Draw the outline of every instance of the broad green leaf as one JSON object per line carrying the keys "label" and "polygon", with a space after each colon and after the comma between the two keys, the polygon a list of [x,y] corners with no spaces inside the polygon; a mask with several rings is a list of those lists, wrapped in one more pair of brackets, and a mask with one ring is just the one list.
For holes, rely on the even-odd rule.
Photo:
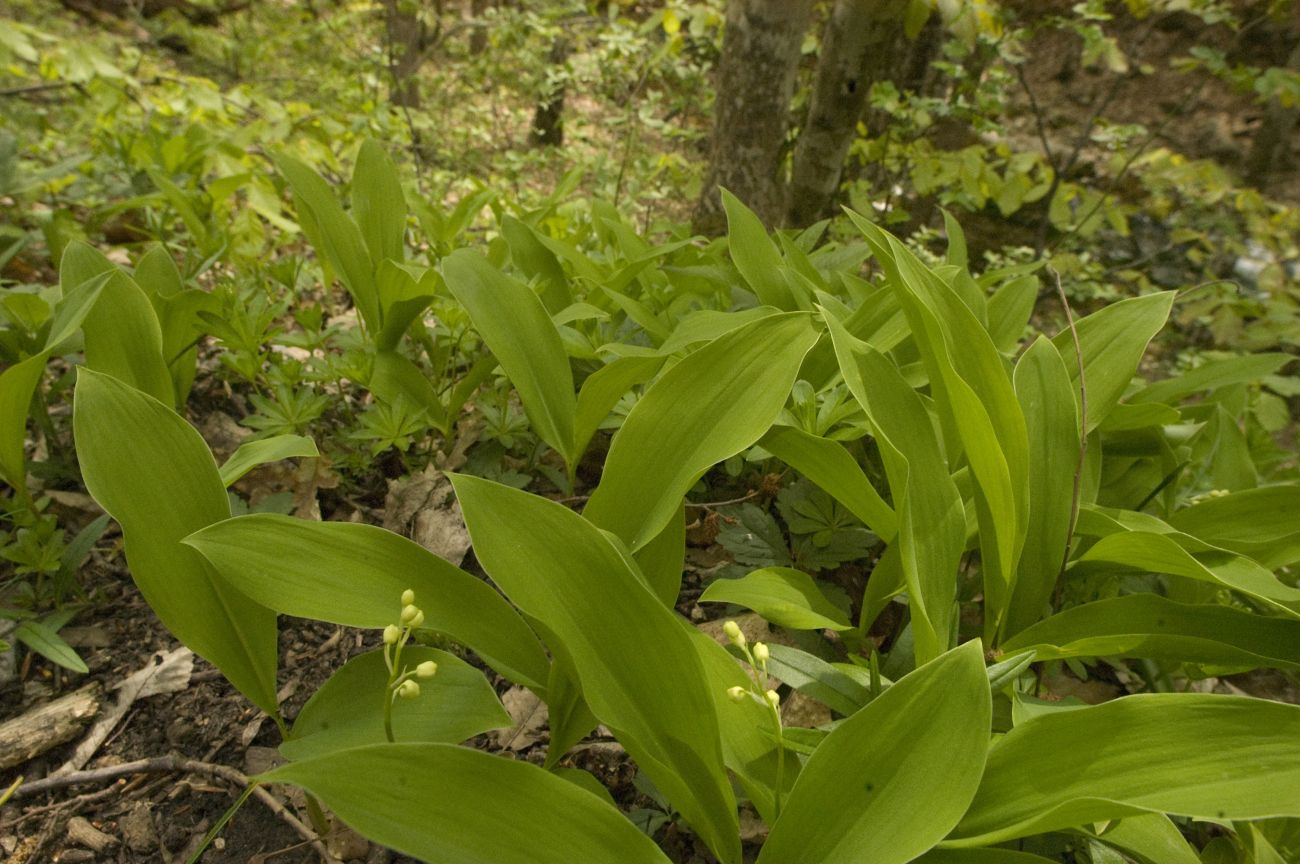
{"label": "broad green leaf", "polygon": [[1295,359],[1292,355],[1279,353],[1266,353],[1218,359],[1209,359],[1201,365],[1173,377],[1152,383],[1133,394],[1128,401],[1135,404],[1160,402],[1174,404],[1197,392],[1238,384],[1253,382],[1276,373],[1283,367]]}
{"label": "broad green leaf", "polygon": [[382,322],[374,277],[375,265],[362,232],[355,221],[345,213],[330,187],[315,170],[293,157],[282,153],[274,161],[292,188],[298,209],[299,221],[307,235],[317,247],[317,254],[323,256],[340,278],[349,292],[369,332],[378,334]]}
{"label": "broad green leaf", "polygon": [[769,662],[771,674],[795,689],[821,702],[833,710],[845,716],[850,716],[870,702],[872,698],[871,690],[842,669],[805,651],[779,644],[773,644],[769,646],[771,658]]}
{"label": "broad green leaf", "polygon": [[733,312],[708,309],[696,310],[684,316],[660,347],[659,352],[668,355],[691,348],[699,343],[712,341],[731,331],[761,319],[780,313],[779,309],[769,306],[762,306]]}
{"label": "broad green leaf", "polygon": [[574,456],[576,460],[582,456],[599,426],[618,402],[631,388],[652,378],[664,364],[664,357],[636,357],[618,357],[590,375],[582,384],[577,397],[574,425]]}
{"label": "broad green leaf", "polygon": [[311,792],[361,834],[407,855],[442,864],[572,864],[576,862],[618,862],[628,864],[668,864],[669,859],[620,812],[573,783],[529,764],[454,745],[416,743],[375,745],[347,750],[284,765],[254,779],[264,782],[293,783]]}
{"label": "broad green leaf", "polygon": [[34,652],[63,667],[79,674],[87,674],[89,670],[85,663],[72,647],[60,636],[56,630],[37,620],[26,620],[19,623],[12,633],[14,637]]}
{"label": "broad green leaf", "polygon": [[[484,731],[511,726],[510,718],[483,673],[448,652],[411,644],[402,649],[401,666],[409,670],[425,660],[437,663],[437,673],[430,679],[417,679],[421,692],[414,698],[393,700],[392,725],[395,741],[405,743],[417,742],[458,743]],[[383,713],[388,675],[383,650],[374,650],[350,660],[317,690],[294,719],[291,737],[280,745],[280,752],[288,759],[296,761],[354,747],[386,742]]]}
{"label": "broad green leaf", "polygon": [[143,596],[170,631],[196,653],[212,662],[239,690],[268,714],[276,714],[277,632],[275,614],[244,595],[218,576],[202,557],[179,541],[197,530],[229,518],[228,496],[210,451],[197,432],[163,403],[109,376],[84,368],[79,370],[74,402],[74,432],[78,456],[88,491],[123,528],[127,565]]}
{"label": "broad green leaf", "polygon": [[1043,617],[1065,560],[1069,537],[1074,485],[1072,478],[1079,465],[1080,423],[1067,369],[1053,344],[1041,336],[1022,356],[1016,366],[1014,382],[1027,427],[1029,446],[1029,509],[1026,536],[1002,633],[1011,636]]}
{"label": "broad green leaf", "polygon": [[681,582],[685,567],[686,535],[685,507],[676,518],[671,518],[660,534],[641,547],[633,556],[639,570],[653,593],[669,608],[674,607],[680,594]]}
{"label": "broad green leaf", "polygon": [[255,514],[227,520],[188,537],[186,543],[201,552],[225,577],[251,597],[276,612],[357,627],[380,628],[396,622],[402,592],[411,588],[426,615],[425,628],[443,632],[476,651],[485,661],[510,679],[541,690],[545,687],[549,664],[534,634],[512,607],[484,581],[464,572],[406,538],[374,526],[354,523],[308,521],[274,514]]}
{"label": "broad green leaf", "polygon": [[899,524],[897,540],[898,562],[909,596],[918,662],[925,662],[942,654],[948,647],[953,627],[957,564],[965,546],[966,525],[961,496],[950,474],[927,410],[919,397],[889,360],[847,333],[834,316],[825,316],[845,382],[870,419],[882,455]]}
{"label": "broad green leaf", "polygon": [[1169,535],[1132,531],[1104,537],[1079,558],[1077,562],[1097,562],[1156,573],[1163,573],[1212,583],[1241,592],[1293,617],[1300,617],[1300,590],[1283,583],[1267,570],[1249,559],[1224,551],[1202,552],[1199,559],[1181,546]]}
{"label": "broad green leaf", "polygon": [[733,195],[724,189],[721,195],[728,222],[728,244],[733,262],[747,284],[757,297],[761,305],[775,307],[784,311],[794,311],[798,307],[783,274],[785,266],[777,246],[771,239],[758,217]]}
{"label": "broad green leaf", "polygon": [[1148,812],[1161,812],[1210,820],[1243,819],[1300,815],[1300,707],[1257,699],[1195,694],[1141,694],[1095,706],[1041,715],[1022,723],[992,744],[980,790],[946,846],[976,846]]}
{"label": "broad green leaf", "polygon": [[1057,864],[1059,859],[1049,859],[1038,855],[1010,850],[1004,848],[988,849],[973,848],[969,849],[949,849],[935,848],[915,860],[915,864]]}
{"label": "broad green leaf", "polygon": [[510,248],[511,260],[515,267],[529,281],[540,280],[542,289],[542,299],[548,315],[556,313],[573,302],[566,275],[554,252],[541,242],[540,235],[528,225],[514,217],[507,215],[500,220],[502,234]]}
{"label": "broad green leaf", "polygon": [[47,354],[43,352],[6,368],[0,375],[0,478],[17,491],[22,492],[26,490],[26,470],[24,456],[24,444],[26,437],[26,422],[31,402],[46,367]]}
{"label": "broad green leaf", "polygon": [[897,533],[897,518],[893,510],[881,497],[856,461],[839,442],[812,435],[796,428],[778,425],[771,428],[758,443],[780,460],[794,468],[833,497],[883,540],[890,543]]}
{"label": "broad green leaf", "polygon": [[[1150,340],[1165,325],[1174,297],[1174,292],[1162,292],[1114,302],[1075,323],[1083,358],[1083,372],[1086,383],[1088,404],[1087,428],[1090,432],[1104,421],[1131,381]],[[1051,340],[1064,359],[1076,397],[1079,391],[1079,362],[1072,332],[1067,328]]]}
{"label": "broad green leaf", "polygon": [[710,584],[697,600],[701,602],[733,603],[754,611],[768,621],[787,628],[808,630],[817,629],[847,630],[852,628],[843,611],[830,602],[807,573],[785,567],[771,567],[752,571],[739,579],[719,579]]}
{"label": "broad green leaf", "polygon": [[676,617],[650,590],[604,533],[577,514],[554,502],[481,479],[458,474],[452,479],[479,561],[510,598],[551,633],[550,648],[568,655],[592,712],[615,732],[633,758],[723,862],[734,864],[740,860],[735,803],[723,764],[713,693],[709,694],[701,661]]}
{"label": "broad green leaf", "polygon": [[1277,569],[1300,560],[1300,485],[1282,485],[1243,490],[1226,496],[1210,497],[1172,514],[1168,521],[1170,526],[1207,543],[1234,551],[1252,558],[1268,569]]}
{"label": "broad green leaf", "polygon": [[1109,845],[1139,857],[1143,860],[1163,864],[1202,864],[1200,857],[1169,818],[1163,814],[1152,813],[1127,817],[1100,830],[1090,834]]}
{"label": "broad green leaf", "polygon": [[784,864],[788,862],[906,864],[935,845],[955,827],[975,795],[984,766],[991,716],[991,698],[978,640],[948,652],[901,679],[864,708],[838,725],[808,759],[760,854],[759,864]]}
{"label": "broad green leaf", "polygon": [[996,291],[988,300],[989,330],[990,337],[999,351],[1006,353],[1014,352],[1030,320],[1037,298],[1039,283],[1036,277],[1026,276],[1008,282]]}
{"label": "broad green leaf", "polygon": [[103,272],[80,284],[63,289],[63,299],[55,309],[44,351],[52,355],[61,353],[63,343],[70,339],[82,325],[86,317],[94,307],[98,300],[104,285],[116,269]]}
{"label": "broad green leaf", "polygon": [[515,387],[535,433],[561,455],[571,468],[575,463],[574,422],[577,406],[571,369],[558,333],[541,301],[526,285],[501,273],[480,254],[467,250],[458,250],[442,261],[443,273],[450,291],[467,310],[477,330]]}
{"label": "broad green leaf", "polygon": [[303,436],[286,434],[242,443],[219,470],[224,486],[229,487],[252,469],[264,464],[294,457],[316,457],[320,455],[313,439]]}
{"label": "broad green leaf", "polygon": [[1195,663],[1209,665],[1300,668],[1300,620],[1266,617],[1223,606],[1182,604],[1145,592],[1103,600],[1067,609],[1020,632],[1001,646],[1007,654],[1032,648],[1040,661],[1078,657],[1141,657],[1172,663]]}
{"label": "broad green leaf", "polygon": [[395,350],[380,350],[375,354],[368,387],[377,398],[388,404],[395,405],[400,401],[411,407],[424,409],[433,424],[446,432],[449,421],[446,410],[428,377],[413,361]]}
{"label": "broad green leaf", "polygon": [[601,481],[583,514],[599,527],[613,532],[635,551],[660,532],[699,477],[712,466],[747,448],[760,438],[778,417],[797,375],[800,362],[819,337],[809,315],[800,313],[769,316],[731,331],[693,352],[662,375],[637,403],[612,441]]}
{"label": "broad green leaf", "polygon": [[407,216],[407,209],[398,173],[391,159],[383,147],[373,139],[366,139],[360,147],[353,172],[351,193],[353,217],[360,230],[371,261],[376,267],[386,260],[400,262],[405,258],[404,239]]}
{"label": "broad green leaf", "polygon": [[108,375],[169,405],[175,402],[172,381],[163,352],[162,333],[156,314],[146,295],[129,277],[119,272],[109,277],[101,290],[98,300],[83,321],[86,367]]}
{"label": "broad green leaf", "polygon": [[98,276],[118,272],[118,268],[98,250],[81,240],[74,240],[66,246],[59,262],[59,281],[62,297],[66,299],[79,287]]}
{"label": "broad green leaf", "polygon": [[184,289],[183,279],[173,259],[165,246],[160,243],[152,246],[137,262],[134,272],[134,279],[152,300],[156,297],[169,297],[181,293]]}
{"label": "broad green leaf", "polygon": [[376,286],[383,325],[375,337],[375,345],[382,352],[396,348],[412,323],[435,299],[441,278],[436,270],[429,269],[419,281],[407,269],[390,259],[385,259],[379,263],[375,276]]}

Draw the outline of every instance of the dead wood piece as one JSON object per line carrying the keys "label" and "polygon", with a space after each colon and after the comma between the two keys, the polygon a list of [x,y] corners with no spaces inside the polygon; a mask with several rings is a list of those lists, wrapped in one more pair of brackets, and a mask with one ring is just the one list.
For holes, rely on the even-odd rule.
{"label": "dead wood piece", "polygon": [[121,842],[118,838],[99,830],[86,817],[74,816],[68,821],[67,834],[69,841],[97,853],[102,853]]}
{"label": "dead wood piece", "polygon": [[88,720],[98,712],[103,692],[97,683],[91,683],[72,693],[38,707],[0,725],[0,770],[12,768],[76,737]]}

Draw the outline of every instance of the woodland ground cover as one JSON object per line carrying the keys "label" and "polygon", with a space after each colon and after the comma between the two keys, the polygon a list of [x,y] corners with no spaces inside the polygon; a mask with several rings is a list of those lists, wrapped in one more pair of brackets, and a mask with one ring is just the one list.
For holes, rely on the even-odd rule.
{"label": "woodland ground cover", "polygon": [[[1283,147],[1260,176],[1253,154],[1277,108],[1294,110],[1300,88],[1287,62],[1295,10],[1285,4],[1086,4],[1028,12],[1014,4],[900,4],[899,39],[924,74],[877,81],[846,161],[838,217],[775,229],[734,194],[719,193],[725,234],[700,236],[689,222],[710,176],[704,152],[726,11],[720,4],[497,4],[153,9],[27,3],[0,21],[4,294],[0,295],[0,478],[5,484],[0,606],[9,625],[2,845],[10,860],[343,860],[518,861],[1274,862],[1299,857],[1300,491],[1294,445],[1296,211]],[[809,35],[792,112],[797,128],[822,44]],[[1092,87],[1072,108],[1072,77]]]}

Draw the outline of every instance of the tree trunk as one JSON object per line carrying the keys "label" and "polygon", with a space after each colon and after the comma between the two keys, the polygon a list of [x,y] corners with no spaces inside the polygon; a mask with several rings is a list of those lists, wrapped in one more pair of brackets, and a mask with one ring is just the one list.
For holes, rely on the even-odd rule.
{"label": "tree trunk", "polygon": [[[469,39],[469,52],[473,55],[480,55],[485,51],[488,45],[488,35],[486,27],[479,25],[471,29]],[[488,0],[471,0],[470,7],[470,14],[473,21],[480,22],[488,9]]]}
{"label": "tree trunk", "polygon": [[903,39],[902,18],[906,0],[836,0],[826,27],[806,127],[801,131],[795,151],[787,224],[803,227],[827,215],[840,184],[844,162],[856,133],[871,85],[884,77],[901,54],[898,49]]}
{"label": "tree trunk", "polygon": [[[1274,98],[1267,105],[1262,123],[1256,134],[1246,165],[1247,181],[1259,188],[1265,186],[1269,179],[1292,165],[1293,134],[1300,119],[1300,106],[1284,106]],[[1287,60],[1287,68],[1300,73],[1300,33]]]}
{"label": "tree trunk", "polygon": [[383,0],[386,42],[390,75],[392,79],[391,99],[394,104],[408,108],[419,108],[421,98],[416,74],[427,57],[427,49],[436,42],[439,35],[437,28],[429,29],[418,12],[419,5],[401,0]]}
{"label": "tree trunk", "polygon": [[563,142],[563,111],[567,88],[567,76],[562,68],[567,61],[570,50],[569,42],[562,35],[553,41],[548,57],[548,69],[557,71],[555,76],[547,75],[541,84],[530,133],[530,142],[535,146],[560,146]]}
{"label": "tree trunk", "polygon": [[781,175],[783,147],[787,132],[790,102],[795,81],[803,36],[810,16],[812,0],[729,0],[719,70],[710,163],[694,217],[695,231],[714,236],[726,229],[718,188],[726,188],[749,207],[769,226],[779,222],[784,210],[784,180]]}

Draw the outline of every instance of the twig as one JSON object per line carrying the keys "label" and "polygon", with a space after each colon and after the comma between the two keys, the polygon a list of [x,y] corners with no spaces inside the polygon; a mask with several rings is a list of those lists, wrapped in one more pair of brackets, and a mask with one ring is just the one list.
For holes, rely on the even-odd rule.
{"label": "twig", "polygon": [[[65,788],[74,785],[110,782],[135,774],[179,772],[203,774],[221,779],[241,788],[247,787],[252,782],[248,776],[231,767],[173,756],[164,756],[138,760],[120,765],[80,771],[36,781],[21,786],[14,795],[16,799]],[[329,852],[313,830],[299,820],[273,795],[263,787],[257,785],[252,793],[275,815],[287,824],[301,837],[310,844],[325,861],[330,861]]]}
{"label": "twig", "polygon": [[720,501],[698,503],[687,501],[686,506],[695,508],[706,509],[715,509],[719,507],[728,506],[747,502],[761,495],[761,490],[752,490],[743,496],[736,498]]}
{"label": "twig", "polygon": [[1048,269],[1054,276],[1057,292],[1064,309],[1075,349],[1079,376],[1080,400],[1080,448],[1073,479],[1071,510],[1070,518],[1060,570],[1058,571],[1053,609],[1059,609],[1062,597],[1064,572],[1068,563],[1071,543],[1077,524],[1080,506],[1081,483],[1087,449],[1087,440],[1088,404],[1085,371],[1081,342],[1069,302],[1063,288],[1059,272],[1048,264]]}
{"label": "twig", "polygon": [[35,84],[31,84],[0,90],[0,97],[24,96],[30,94],[62,89],[72,86],[71,82],[63,81]]}

